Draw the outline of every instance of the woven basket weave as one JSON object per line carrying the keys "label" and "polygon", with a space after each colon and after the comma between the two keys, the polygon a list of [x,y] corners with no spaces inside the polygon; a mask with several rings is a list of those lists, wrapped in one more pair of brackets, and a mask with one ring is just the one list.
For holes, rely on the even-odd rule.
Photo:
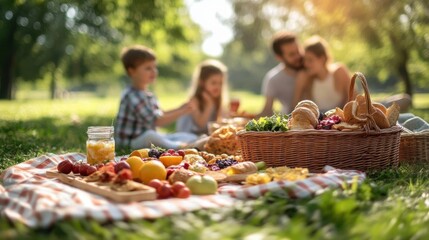
{"label": "woven basket weave", "polygon": [[400,144],[399,159],[400,163],[429,163],[429,132],[420,132],[418,133],[402,133],[401,136]]}
{"label": "woven basket weave", "polygon": [[[265,161],[268,166],[306,167],[312,172],[321,172],[323,167],[327,165],[343,169],[354,169],[363,171],[383,169],[387,167],[397,167],[399,163],[399,149],[401,128],[397,126],[380,130],[376,125],[371,115],[375,110],[372,105],[367,83],[365,77],[360,73],[356,73],[352,76],[349,92],[349,101],[353,100],[355,78],[360,79],[364,90],[368,109],[368,120],[365,126],[366,131],[344,132],[333,130],[293,130],[285,132],[270,132],[242,131],[237,134],[239,139],[244,160],[256,162],[261,161]],[[368,130],[373,127],[377,130]]]}

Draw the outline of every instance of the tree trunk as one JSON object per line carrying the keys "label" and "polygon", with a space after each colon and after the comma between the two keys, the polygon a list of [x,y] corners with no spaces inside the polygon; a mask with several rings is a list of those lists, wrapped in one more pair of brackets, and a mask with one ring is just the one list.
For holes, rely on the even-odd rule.
{"label": "tree trunk", "polygon": [[396,49],[392,49],[393,51],[397,53],[395,57],[396,57],[395,62],[397,64],[393,65],[396,66],[398,72],[401,79],[404,83],[405,87],[405,91],[412,99],[413,91],[410,76],[408,70],[409,53],[410,49],[409,48],[403,40],[401,41],[400,37],[394,34],[396,33],[394,32],[389,32],[389,37],[393,47],[394,45]]}
{"label": "tree trunk", "polygon": [[397,66],[399,75],[404,83],[405,87],[405,91],[411,98],[413,95],[413,91],[410,76],[408,70],[408,65],[407,67],[408,59],[408,51],[403,49],[400,54],[401,55]]}
{"label": "tree trunk", "polygon": [[55,99],[56,87],[56,74],[57,68],[55,64],[54,63],[53,68],[51,74],[51,78],[50,91],[50,95],[52,100]]}
{"label": "tree trunk", "polygon": [[2,49],[3,52],[1,61],[0,88],[0,99],[6,99],[10,100],[13,99],[14,76],[13,76],[15,61],[15,52],[14,37],[17,27],[16,18],[14,17],[10,22],[9,30],[6,26],[8,30],[6,34],[5,41],[2,45],[4,46]]}

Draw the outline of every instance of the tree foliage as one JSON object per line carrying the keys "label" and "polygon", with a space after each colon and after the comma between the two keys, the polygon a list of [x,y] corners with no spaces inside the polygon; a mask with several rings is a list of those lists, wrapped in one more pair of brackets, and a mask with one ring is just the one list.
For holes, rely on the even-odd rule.
{"label": "tree foliage", "polygon": [[[412,85],[421,86],[428,85],[426,80],[429,76],[429,71],[426,67],[429,60],[429,39],[427,33],[429,29],[429,2],[420,0],[376,0],[372,1],[362,0],[344,0],[340,1],[326,0],[256,0],[252,1],[232,1],[236,16],[233,23],[236,38],[227,49],[242,41],[243,48],[241,53],[226,53],[226,59],[231,58],[230,54],[239,56],[244,59],[251,57],[254,52],[267,50],[267,45],[270,40],[270,34],[281,29],[286,29],[294,31],[303,38],[312,34],[319,34],[329,41],[338,60],[343,61],[353,69],[368,73],[372,79],[390,79],[398,78],[402,80],[405,92],[412,94]],[[266,71],[265,66],[251,69],[238,66],[240,72],[263,72],[254,76],[260,79]]]}
{"label": "tree foliage", "polygon": [[[199,39],[198,28],[190,20],[182,0],[163,1],[159,0],[138,1],[134,0],[99,0],[81,1],[59,0],[35,0],[31,1],[5,0],[0,9],[0,39],[6,48],[0,52],[1,65],[0,72],[0,98],[12,98],[13,86],[18,79],[33,81],[42,77],[47,74],[52,74],[52,88],[55,89],[56,76],[58,71],[66,77],[71,78],[76,77],[82,79],[86,74],[96,71],[112,71],[112,64],[118,61],[119,49],[125,45],[139,43],[147,45],[155,49],[161,57],[160,69],[168,69],[167,76],[183,77],[183,69],[188,67],[190,61],[188,57],[193,55],[192,44],[197,43]],[[177,51],[184,46],[189,47]],[[169,69],[165,66],[174,66]]]}

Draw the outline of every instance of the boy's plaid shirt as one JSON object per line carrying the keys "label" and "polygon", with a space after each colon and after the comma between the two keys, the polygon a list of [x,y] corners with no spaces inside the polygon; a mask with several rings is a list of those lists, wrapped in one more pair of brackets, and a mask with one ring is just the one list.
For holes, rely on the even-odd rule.
{"label": "boy's plaid shirt", "polygon": [[151,92],[138,90],[130,87],[131,88],[126,89],[122,95],[119,110],[116,118],[115,135],[115,140],[118,145],[129,145],[131,140],[139,136],[149,129],[155,130],[156,127],[155,122],[157,118],[163,114],[159,107],[158,101],[155,95]]}

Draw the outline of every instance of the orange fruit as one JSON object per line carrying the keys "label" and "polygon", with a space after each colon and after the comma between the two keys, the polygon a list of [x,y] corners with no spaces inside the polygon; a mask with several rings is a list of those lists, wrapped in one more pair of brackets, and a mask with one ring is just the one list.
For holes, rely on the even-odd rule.
{"label": "orange fruit", "polygon": [[182,156],[160,156],[159,160],[162,162],[165,167],[168,167],[172,165],[178,165],[182,162],[183,158]]}
{"label": "orange fruit", "polygon": [[149,148],[142,148],[144,149],[139,149],[134,151],[129,155],[130,157],[133,156],[137,156],[141,158],[148,158],[149,156],[148,154],[150,150]]}
{"label": "orange fruit", "polygon": [[136,156],[132,156],[127,159],[126,160],[126,161],[130,166],[131,171],[133,176],[133,178],[139,178],[139,171],[142,166],[143,166],[144,162],[140,157]]}
{"label": "orange fruit", "polygon": [[151,160],[142,165],[139,171],[139,177],[141,181],[145,184],[148,184],[151,180],[156,179],[162,180],[166,180],[167,173],[166,169],[162,163],[160,161],[156,160]]}

